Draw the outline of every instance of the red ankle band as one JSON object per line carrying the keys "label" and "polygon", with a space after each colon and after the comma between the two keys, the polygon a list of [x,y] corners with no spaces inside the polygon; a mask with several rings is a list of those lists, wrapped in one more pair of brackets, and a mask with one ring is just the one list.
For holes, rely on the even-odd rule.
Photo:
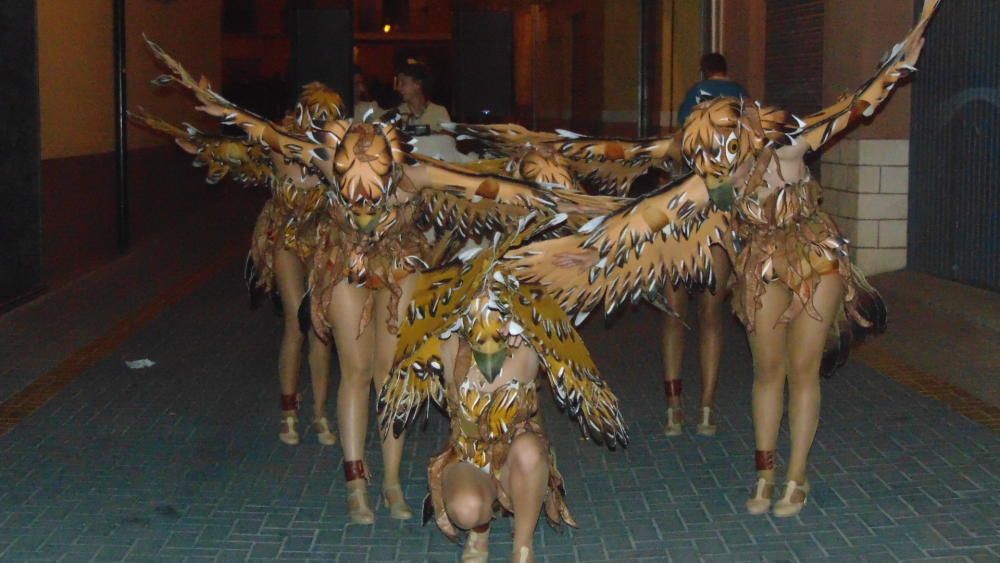
{"label": "red ankle band", "polygon": [[299,394],[280,394],[280,406],[282,411],[294,411],[298,410],[300,402]]}
{"label": "red ankle band", "polygon": [[682,380],[678,379],[673,380],[668,380],[664,381],[664,385],[665,393],[667,398],[676,397],[680,397],[682,393]]}
{"label": "red ankle band", "polygon": [[344,467],[345,481],[348,482],[360,479],[369,480],[369,474],[363,460],[355,460],[353,461],[344,461]]}
{"label": "red ankle band", "polygon": [[769,451],[755,450],[755,467],[757,471],[768,470],[773,470],[775,467],[775,451]]}
{"label": "red ankle band", "polygon": [[472,528],[472,530],[480,534],[485,533],[490,530],[490,522],[487,522],[487,523],[477,527]]}

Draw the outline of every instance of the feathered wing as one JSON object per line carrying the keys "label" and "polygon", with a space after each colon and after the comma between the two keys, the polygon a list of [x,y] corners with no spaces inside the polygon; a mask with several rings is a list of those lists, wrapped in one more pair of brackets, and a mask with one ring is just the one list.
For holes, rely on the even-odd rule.
{"label": "feathered wing", "polygon": [[575,235],[528,244],[506,255],[519,279],[543,285],[565,310],[587,313],[603,301],[606,313],[610,315],[622,304],[659,291],[665,283],[699,283],[714,286],[710,248],[712,244],[731,245],[729,215],[710,204],[708,191],[701,177],[691,175],[646,196],[639,198],[612,214],[594,219]]}
{"label": "feathered wing", "polygon": [[803,138],[812,150],[818,149],[862,116],[871,116],[886,99],[899,80],[915,70],[914,65],[919,57],[924,42],[923,35],[928,23],[940,4],[940,0],[925,0],[919,21],[900,43],[896,44],[876,71],[875,75],[853,93],[842,97],[834,104],[816,113],[799,120],[799,129],[790,136],[794,138]]}
{"label": "feathered wing", "polygon": [[204,76],[197,80],[177,61],[168,55],[158,44],[146,39],[147,44],[156,57],[171,72],[153,80],[154,84],[161,85],[176,83],[190,90],[201,103],[196,109],[220,118],[223,124],[240,126],[246,133],[248,142],[261,144],[266,148],[278,151],[286,157],[306,165],[317,167],[328,179],[333,177],[333,153],[343,138],[349,122],[345,121],[329,121],[320,128],[314,128],[305,136],[292,134],[280,126],[235,105],[213,90],[208,80]]}
{"label": "feathered wing", "polygon": [[467,295],[463,292],[437,291],[441,287],[459,288],[463,268],[459,264],[419,274],[413,299],[408,307],[399,331],[399,338],[390,377],[380,391],[377,406],[380,430],[383,436],[399,436],[416,417],[429,399],[444,406],[445,396],[442,379],[444,371],[441,336],[454,324],[464,305],[463,300]]}
{"label": "feathered wing", "polygon": [[532,284],[521,284],[510,301],[513,315],[524,328],[523,337],[527,339],[538,355],[547,373],[556,403],[579,423],[584,432],[612,448],[619,444],[628,445],[629,439],[617,398],[602,378],[582,339],[573,326],[572,322],[555,300],[548,296],[542,287]]}
{"label": "feathered wing", "polygon": [[445,397],[442,379],[444,368],[441,350],[443,345],[474,296],[478,293],[487,277],[486,273],[496,262],[496,257],[540,232],[551,228],[564,217],[556,216],[538,220],[536,213],[518,221],[516,229],[505,238],[495,237],[491,247],[471,249],[463,253],[451,264],[419,274],[413,296],[400,327],[400,335],[395,354],[392,373],[379,395],[378,408],[380,429],[384,436],[391,431],[397,437],[418,416],[421,408],[430,399],[443,406]]}
{"label": "feathered wing", "polygon": [[242,139],[220,135],[207,134],[188,124],[178,127],[139,108],[133,112],[128,112],[128,117],[134,121],[173,138],[176,144],[186,152],[195,156],[194,167],[207,167],[206,182],[210,184],[216,184],[228,175],[244,185],[262,185],[273,179],[274,173],[269,158],[259,145],[248,146]]}
{"label": "feathered wing", "polygon": [[472,141],[477,152],[492,157],[507,157],[524,145],[542,146],[548,144],[557,144],[564,139],[561,135],[554,133],[539,132],[531,131],[517,124],[478,125],[454,123],[443,123],[442,128],[454,134],[459,141]]}
{"label": "feathered wing", "polygon": [[491,157],[509,157],[524,149],[524,145],[549,146],[568,159],[570,169],[580,183],[599,193],[618,196],[626,195],[635,179],[655,167],[664,167],[668,161],[682,161],[673,137],[632,140],[612,138],[585,137],[564,131],[553,133],[531,131],[517,124],[489,125],[471,125],[454,123],[445,125],[446,129],[454,133],[458,140],[472,140],[479,152]]}
{"label": "feathered wing", "polygon": [[416,163],[407,168],[407,178],[420,193],[426,220],[440,229],[449,230],[454,229],[457,235],[477,239],[487,234],[510,231],[517,221],[533,212],[551,215],[565,213],[568,217],[567,223],[571,228],[582,225],[592,217],[609,213],[622,205],[625,201],[615,198],[591,196],[560,188],[548,188],[532,183],[501,176],[473,172],[463,167],[413,153]]}
{"label": "feathered wing", "polygon": [[631,189],[633,182],[653,168],[662,167],[663,162],[645,158],[641,158],[629,161],[621,160],[583,160],[569,159],[569,166],[579,183],[592,191],[602,194],[617,196],[626,196]]}

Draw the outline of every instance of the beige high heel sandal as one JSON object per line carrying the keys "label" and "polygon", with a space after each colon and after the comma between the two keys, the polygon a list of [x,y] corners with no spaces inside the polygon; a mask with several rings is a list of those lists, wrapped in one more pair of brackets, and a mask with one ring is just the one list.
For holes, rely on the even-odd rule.
{"label": "beige high heel sandal", "polygon": [[697,425],[696,430],[699,435],[706,436],[715,436],[717,432],[717,427],[713,420],[713,411],[712,407],[704,406],[701,408],[702,414],[701,422]]}
{"label": "beige high heel sandal", "polygon": [[[795,480],[789,480],[786,485],[785,492],[781,499],[776,502],[772,512],[775,517],[783,518],[790,517],[797,515],[807,503],[810,490],[810,486],[808,480],[800,485]],[[801,501],[793,501],[792,498],[797,491],[802,493],[802,497]]]}
{"label": "beige high heel sandal", "polygon": [[328,419],[324,416],[313,419],[313,427],[316,433],[318,442],[325,446],[331,446],[337,443],[337,434],[331,430]]}
{"label": "beige high heel sandal", "polygon": [[373,524],[375,520],[375,515],[372,509],[367,487],[370,478],[370,474],[363,460],[344,461],[345,485],[354,481],[363,481],[362,486],[352,487],[348,486],[347,503],[348,515],[352,522],[359,524]]}
{"label": "beige high heel sandal", "polygon": [[355,488],[349,488],[347,497],[348,515],[352,522],[358,524],[369,525],[374,523],[375,519],[375,514],[371,507],[370,499],[368,494],[367,487],[359,487]]}
{"label": "beige high heel sandal", "polygon": [[683,433],[683,412],[681,407],[668,407],[667,412],[667,420],[663,430],[663,434],[669,437],[678,436]]}
{"label": "beige high heel sandal", "polygon": [[291,415],[281,417],[281,423],[282,427],[279,433],[279,437],[280,441],[288,445],[298,445],[300,442],[300,437],[297,431],[296,427],[298,420],[297,416]]}
{"label": "beige high heel sandal", "polygon": [[[389,509],[391,518],[399,520],[408,520],[412,518],[413,514],[412,510],[406,502],[401,485],[383,485],[381,496],[383,502]],[[394,502],[390,501],[388,492],[398,492],[398,500]]]}
{"label": "beige high heel sandal", "polygon": [[486,550],[479,550],[475,545],[479,539],[489,534],[489,528],[484,532],[478,532],[474,530],[469,530],[465,545],[461,559],[462,563],[488,563],[489,557],[488,547]]}
{"label": "beige high heel sandal", "polygon": [[[759,477],[756,483],[753,496],[746,500],[746,504],[747,512],[752,515],[761,515],[767,513],[771,507],[774,483],[767,481],[764,477]],[[771,487],[771,494],[766,496],[765,491],[766,487]]]}

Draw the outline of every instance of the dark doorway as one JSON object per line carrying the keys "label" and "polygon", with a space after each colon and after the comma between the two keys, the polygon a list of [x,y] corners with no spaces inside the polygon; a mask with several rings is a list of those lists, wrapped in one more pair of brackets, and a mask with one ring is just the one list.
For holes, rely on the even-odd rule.
{"label": "dark doorway", "polygon": [[40,281],[41,253],[39,164],[40,154],[40,133],[36,25],[36,4],[33,0],[0,3],[0,20],[4,28],[0,34],[0,61],[2,61],[4,86],[0,90],[0,121],[5,129],[0,141],[0,219],[0,312],[12,301],[32,291]]}
{"label": "dark doorway", "polygon": [[912,269],[940,277],[1000,291],[1000,192],[997,187],[1000,174],[1000,57],[1000,13],[994,3],[983,0],[954,0],[946,3],[931,22],[926,35],[927,46],[918,64],[920,72],[914,77],[909,179],[908,262]]}
{"label": "dark doorway", "polygon": [[291,101],[296,98],[302,86],[313,81],[318,81],[340,93],[348,108],[353,107],[353,35],[352,14],[350,9],[326,8],[328,9],[298,9],[294,11],[290,33],[292,44],[292,79],[293,92],[289,93]]}
{"label": "dark doorway", "polygon": [[463,11],[457,14],[455,51],[457,56],[457,76],[461,78],[455,81],[455,117],[459,120],[469,122],[486,122],[509,121],[513,115],[514,76],[513,71],[513,20],[510,12],[485,11]]}

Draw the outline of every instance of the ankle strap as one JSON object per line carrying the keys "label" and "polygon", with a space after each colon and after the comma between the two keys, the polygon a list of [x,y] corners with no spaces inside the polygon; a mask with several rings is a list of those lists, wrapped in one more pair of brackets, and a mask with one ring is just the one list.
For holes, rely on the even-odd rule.
{"label": "ankle strap", "polygon": [[665,380],[664,383],[665,394],[667,398],[680,397],[682,393],[682,380],[678,379],[673,380]]}
{"label": "ankle strap", "polygon": [[293,411],[298,410],[301,401],[300,396],[296,393],[291,394],[280,394],[280,407],[282,411]]}
{"label": "ankle strap", "polygon": [[755,467],[758,471],[775,469],[775,450],[764,451],[760,450],[755,450]]}
{"label": "ankle strap", "polygon": [[370,475],[363,460],[344,461],[344,467],[345,481],[348,482],[360,479],[363,479],[367,481],[370,479]]}

